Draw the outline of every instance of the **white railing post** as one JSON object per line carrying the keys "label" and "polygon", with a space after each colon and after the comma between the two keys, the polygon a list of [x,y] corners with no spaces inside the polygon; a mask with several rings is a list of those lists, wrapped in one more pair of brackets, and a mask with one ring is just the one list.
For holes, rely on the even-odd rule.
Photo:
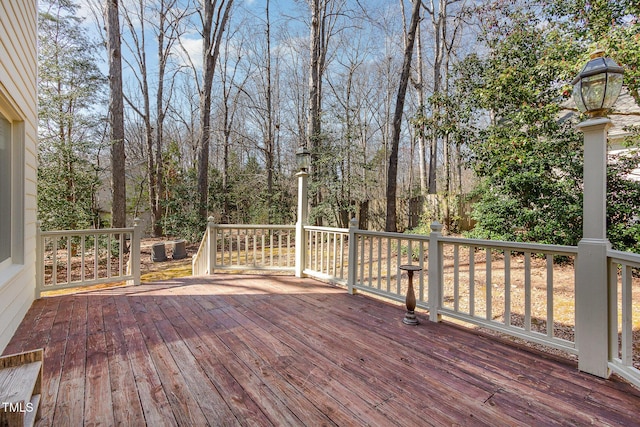
{"label": "white railing post", "polygon": [[207,235],[208,244],[205,249],[207,256],[207,274],[213,274],[215,270],[215,264],[217,260],[217,228],[212,215],[208,217],[207,229],[208,237]]}
{"label": "white railing post", "polygon": [[43,274],[44,270],[44,243],[41,234],[41,221],[37,221],[36,224],[36,280],[35,298],[37,299],[40,298],[43,289],[44,283],[43,284],[44,276]]}
{"label": "white railing post", "polygon": [[298,201],[296,226],[295,249],[295,277],[304,277],[304,272],[306,264],[306,251],[307,241],[304,227],[307,223],[308,219],[308,173],[303,170],[296,174],[298,181]]}
{"label": "white railing post", "polygon": [[348,250],[348,276],[347,285],[349,294],[355,294],[356,290],[355,285],[356,285],[357,263],[357,243],[356,232],[358,229],[358,222],[356,218],[351,218],[349,225]]}
{"label": "white railing post", "polygon": [[141,281],[141,240],[142,228],[139,218],[135,218],[134,223],[132,239],[132,243],[130,252],[131,270],[133,285],[140,285]]}
{"label": "white railing post", "polygon": [[429,239],[428,260],[428,286],[429,320],[433,322],[440,322],[441,316],[438,312],[440,308],[442,296],[442,262],[443,258],[439,246],[439,239],[442,235],[443,226],[438,221],[434,221],[431,225],[431,231]]}
{"label": "white railing post", "polygon": [[606,190],[607,130],[612,122],[606,118],[594,118],[581,123],[577,126],[584,134],[584,160],[583,237],[578,244],[578,252],[576,268],[576,344],[579,353],[578,364],[579,370],[604,378],[609,377],[608,358],[608,275],[607,250],[611,248],[606,236]]}

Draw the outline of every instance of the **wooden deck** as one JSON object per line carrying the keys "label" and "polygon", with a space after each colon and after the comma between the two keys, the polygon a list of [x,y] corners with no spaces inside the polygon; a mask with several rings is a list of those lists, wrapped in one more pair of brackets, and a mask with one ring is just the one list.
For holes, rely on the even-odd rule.
{"label": "wooden deck", "polygon": [[350,296],[342,289],[295,277],[218,275],[36,300],[4,354],[44,347],[45,360],[41,425],[79,426],[83,425],[182,425],[186,426],[223,425],[343,425],[494,425],[640,425],[640,391],[614,377],[606,381],[577,371],[575,363],[535,353],[446,323],[432,324],[419,312],[422,322],[417,328],[402,324],[403,308],[360,295]]}

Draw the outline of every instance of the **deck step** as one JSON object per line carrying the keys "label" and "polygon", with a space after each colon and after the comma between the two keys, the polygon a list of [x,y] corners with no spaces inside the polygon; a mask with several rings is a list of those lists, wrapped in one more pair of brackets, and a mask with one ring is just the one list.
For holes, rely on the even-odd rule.
{"label": "deck step", "polygon": [[33,426],[39,416],[40,396],[42,383],[43,357],[42,349],[28,352],[0,357],[0,427]]}

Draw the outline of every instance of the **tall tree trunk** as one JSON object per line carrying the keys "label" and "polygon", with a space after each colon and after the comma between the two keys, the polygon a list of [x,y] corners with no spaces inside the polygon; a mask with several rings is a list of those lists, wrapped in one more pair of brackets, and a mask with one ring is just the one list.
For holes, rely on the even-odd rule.
{"label": "tall tree trunk", "polygon": [[[307,144],[312,156],[311,166],[310,170],[312,177],[318,178],[318,164],[317,160],[318,156],[321,133],[320,103],[321,95],[320,91],[321,67],[321,21],[321,0],[310,0],[311,13],[310,40],[310,57],[309,80],[309,99],[307,123]],[[318,189],[311,199],[312,206],[318,206],[321,202],[321,193]],[[322,219],[318,217],[316,219],[316,225],[321,225]]]}
{"label": "tall tree trunk", "polygon": [[424,93],[424,80],[423,71],[424,65],[422,53],[421,31],[419,23],[416,31],[417,69],[417,80],[416,87],[418,94],[418,101],[421,115],[418,132],[418,145],[419,167],[420,193],[423,198],[427,193],[427,183],[426,148],[426,127],[424,122],[426,117],[426,107]]}
{"label": "tall tree trunk", "polygon": [[387,209],[385,230],[391,232],[397,231],[396,197],[397,189],[397,174],[398,152],[403,112],[406,92],[410,71],[416,31],[420,16],[421,0],[413,0],[413,5],[410,24],[405,48],[404,59],[394,114],[393,125],[393,135],[391,143],[391,148],[389,160],[387,186]]}
{"label": "tall tree trunk", "polygon": [[118,0],[106,0],[106,18],[107,48],[109,60],[109,77],[110,93],[109,104],[110,138],[111,150],[110,148],[112,174],[111,179],[112,194],[111,225],[115,228],[126,227],[126,197],[125,174],[124,127],[124,112],[121,55],[121,43],[118,6]]}
{"label": "tall tree trunk", "polygon": [[[211,93],[215,68],[219,54],[222,37],[229,19],[231,8],[234,0],[203,0],[203,54],[203,83],[201,88],[199,105],[200,111],[200,141],[197,155],[198,173],[199,215],[202,220],[206,220],[208,209],[208,179],[211,111]],[[213,15],[216,15],[215,23]]]}
{"label": "tall tree trunk", "polygon": [[[432,22],[434,33],[434,56],[433,79],[433,94],[435,101],[432,106],[434,117],[440,117],[441,101],[440,102],[442,78],[442,63],[445,52],[445,42],[447,10],[448,0],[438,0],[438,5],[436,9],[434,0],[432,0],[430,9],[429,10],[432,16]],[[429,194],[436,194],[437,190],[437,160],[439,140],[439,136],[437,130],[439,123],[435,123],[432,133],[431,140],[429,168]]]}
{"label": "tall tree trunk", "polygon": [[266,153],[267,185],[268,221],[272,224],[274,211],[274,159],[275,155],[273,123],[272,98],[272,88],[271,79],[272,75],[271,64],[271,35],[269,7],[271,3],[267,0],[265,9],[266,17],[266,98],[267,128]]}

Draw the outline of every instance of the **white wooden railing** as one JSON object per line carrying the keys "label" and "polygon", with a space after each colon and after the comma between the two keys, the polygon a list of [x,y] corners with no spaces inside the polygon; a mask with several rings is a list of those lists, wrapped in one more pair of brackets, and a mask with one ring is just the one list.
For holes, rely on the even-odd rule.
{"label": "white wooden railing", "polygon": [[[429,310],[431,319],[437,321],[440,316],[445,316],[573,353],[577,353],[573,335],[575,324],[575,277],[570,282],[556,283],[554,279],[554,259],[564,257],[565,261],[576,259],[577,247],[443,237],[437,227],[429,236],[357,230],[351,230],[355,240],[353,246],[355,263],[351,285],[354,289],[379,295],[401,302],[405,301],[408,284],[407,276],[401,274],[400,265],[407,264],[417,265],[423,269],[413,279],[417,306]],[[563,312],[570,311],[569,318],[556,319],[554,307],[559,294],[562,294]]]}
{"label": "white wooden railing", "polygon": [[[640,305],[633,302],[633,295],[640,293],[640,255],[624,252],[611,250],[607,253],[609,265],[609,368],[614,372],[627,379],[640,388],[640,370],[634,366],[634,325],[640,324]],[[636,327],[636,333],[640,336],[640,328]]]}
{"label": "white wooden railing", "polygon": [[140,250],[141,228],[136,218],[134,227],[127,228],[53,231],[42,231],[37,227],[36,297],[40,297],[45,292],[62,289],[95,285],[125,282],[136,285],[140,284]]}
{"label": "white wooden railing", "polygon": [[295,267],[295,226],[283,225],[263,225],[215,224],[210,216],[206,232],[198,251],[193,257],[192,270],[194,275],[211,274],[216,270],[273,270],[293,272]]}
{"label": "white wooden railing", "polygon": [[349,230],[341,228],[320,227],[314,226],[304,226],[304,232],[306,235],[305,258],[305,267],[303,273],[308,276],[331,281],[343,285],[347,285],[348,255],[348,249],[347,245]]}
{"label": "white wooden railing", "polygon": [[[194,272],[212,273],[214,269],[289,269],[303,275],[330,281],[347,287],[349,293],[366,292],[404,303],[408,287],[408,275],[399,268],[408,263],[422,267],[413,280],[417,306],[428,311],[430,321],[438,321],[443,317],[465,322],[580,356],[580,347],[575,338],[577,327],[576,278],[574,266],[578,260],[578,247],[470,239],[441,236],[442,225],[434,223],[430,235],[419,235],[359,230],[354,219],[348,229],[299,225],[304,237],[299,244],[302,249],[294,258],[294,226],[210,225],[194,261]],[[638,348],[638,339],[634,339],[634,325],[640,323],[640,307],[633,305],[632,294],[640,291],[640,255],[609,250],[610,343],[602,343],[609,346],[609,369],[640,387],[637,354],[634,368],[634,344]],[[294,259],[301,260],[302,269],[294,269]]]}
{"label": "white wooden railing", "polygon": [[210,234],[208,230],[204,234],[200,244],[198,250],[192,259],[192,276],[199,276],[211,274],[210,265],[209,254],[210,250],[209,239]]}
{"label": "white wooden railing", "polygon": [[[555,259],[562,259],[564,263],[575,263],[577,256],[577,246],[546,245],[511,242],[437,237],[439,251],[447,254],[446,248],[451,250],[440,263],[440,300],[429,308],[444,315],[498,331],[533,342],[557,348],[573,354],[577,353],[574,336],[575,326],[575,273],[562,281],[554,281]],[[561,315],[556,316],[555,305],[562,305]],[[465,272],[461,265],[466,263],[468,267]]]}

